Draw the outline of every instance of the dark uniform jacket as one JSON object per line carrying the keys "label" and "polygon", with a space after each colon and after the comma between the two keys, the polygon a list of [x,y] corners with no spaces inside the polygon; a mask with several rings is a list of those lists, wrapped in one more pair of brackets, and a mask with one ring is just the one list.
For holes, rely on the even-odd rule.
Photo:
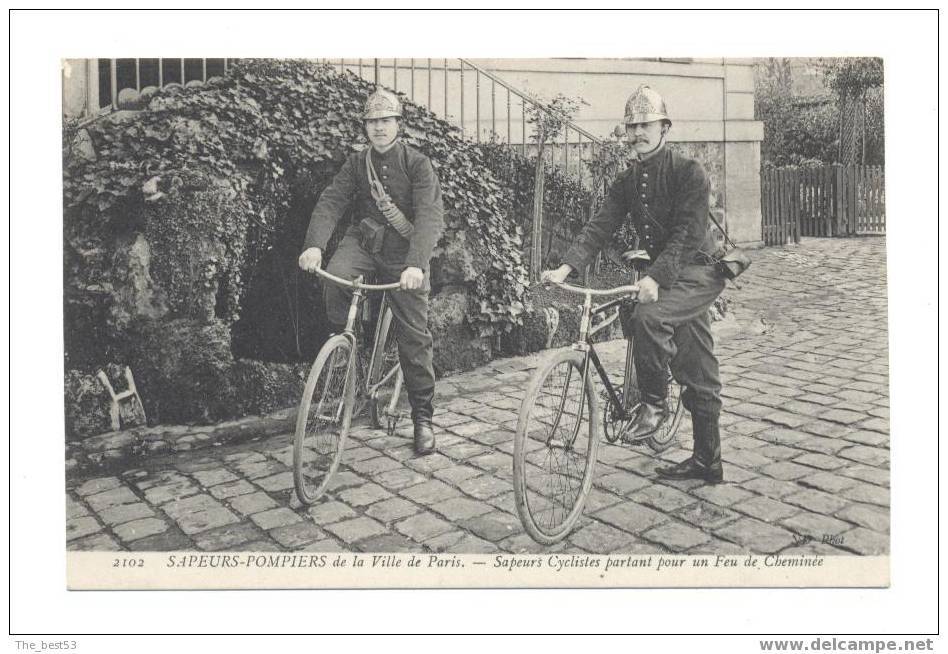
{"label": "dark uniform jacket", "polygon": [[410,239],[406,239],[390,226],[371,195],[365,162],[366,151],[350,154],[328,188],[323,191],[312,214],[303,249],[317,247],[324,250],[339,220],[352,204],[354,226],[364,218],[370,218],[386,226],[383,253],[388,260],[404,259],[405,266],[427,269],[433,250],[444,229],[443,207],[440,184],[428,157],[398,140],[389,150],[382,155],[370,147],[367,149],[377,175],[394,202],[414,226]]}
{"label": "dark uniform jacket", "polygon": [[581,271],[612,237],[617,228],[630,216],[642,247],[649,253],[652,263],[647,273],[663,288],[670,288],[678,278],[682,266],[694,263],[708,263],[708,256],[716,252],[717,244],[709,228],[709,182],[701,163],[665,148],[644,162],[637,162],[617,176],[601,209],[587,225],[564,257],[563,262]]}

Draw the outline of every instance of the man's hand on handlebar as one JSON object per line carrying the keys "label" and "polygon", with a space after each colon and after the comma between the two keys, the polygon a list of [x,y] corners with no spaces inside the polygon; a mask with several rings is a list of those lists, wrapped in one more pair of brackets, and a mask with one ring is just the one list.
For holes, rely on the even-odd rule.
{"label": "man's hand on handlebar", "polygon": [[638,284],[639,290],[638,297],[638,301],[643,304],[649,304],[657,301],[659,296],[659,286],[657,282],[649,276],[645,276],[639,280]]}
{"label": "man's hand on handlebar", "polygon": [[298,262],[301,269],[307,272],[312,273],[319,269],[322,263],[322,254],[320,248],[312,247],[305,250],[300,256]]}
{"label": "man's hand on handlebar", "polygon": [[573,270],[572,266],[563,263],[559,268],[551,270],[546,270],[541,272],[540,279],[541,283],[546,283],[550,282],[555,283],[563,283],[565,280]]}
{"label": "man's hand on handlebar", "polygon": [[400,280],[401,290],[415,290],[422,287],[424,279],[424,273],[422,269],[415,267],[407,267],[401,274]]}

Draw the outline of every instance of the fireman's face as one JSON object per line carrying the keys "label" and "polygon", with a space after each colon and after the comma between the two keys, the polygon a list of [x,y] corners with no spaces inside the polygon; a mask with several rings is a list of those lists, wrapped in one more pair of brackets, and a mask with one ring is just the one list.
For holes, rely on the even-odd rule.
{"label": "fireman's face", "polygon": [[626,135],[627,139],[633,146],[639,154],[644,154],[649,152],[656,148],[659,144],[664,130],[664,121],[659,120],[655,121],[640,123],[632,123],[626,124]]}
{"label": "fireman's face", "polygon": [[367,136],[371,144],[378,148],[383,148],[389,145],[394,141],[398,134],[398,119],[394,116],[390,117],[371,119],[365,120],[365,128]]}

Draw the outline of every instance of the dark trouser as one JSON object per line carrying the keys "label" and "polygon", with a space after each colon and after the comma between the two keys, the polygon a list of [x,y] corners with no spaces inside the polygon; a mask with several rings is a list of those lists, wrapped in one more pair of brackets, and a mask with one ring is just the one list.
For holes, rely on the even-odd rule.
{"label": "dark trouser", "polygon": [[[433,339],[427,327],[428,319],[428,299],[430,283],[426,272],[423,288],[417,290],[407,291],[397,290],[389,292],[389,298],[395,321],[395,329],[400,361],[410,401],[417,397],[433,390],[435,381],[432,360]],[[328,265],[327,271],[344,279],[351,279],[358,275],[375,276],[375,283],[384,284],[398,281],[405,266],[404,262],[386,256],[385,250],[376,256],[366,252],[361,246],[357,235],[350,232],[345,235]],[[351,299],[351,291],[328,282],[322,285],[328,320],[337,327],[345,324]]]}
{"label": "dark trouser", "polygon": [[658,302],[637,305],[633,317],[634,354],[637,382],[646,400],[659,403],[667,392],[667,368],[683,388],[682,399],[684,405],[692,414],[693,422],[703,425],[695,428],[695,455],[703,464],[720,459],[719,447],[705,439],[704,424],[713,423],[715,434],[721,407],[718,361],[713,352],[713,341],[708,310],[723,289],[725,282],[713,265],[686,265],[672,288],[660,288]]}

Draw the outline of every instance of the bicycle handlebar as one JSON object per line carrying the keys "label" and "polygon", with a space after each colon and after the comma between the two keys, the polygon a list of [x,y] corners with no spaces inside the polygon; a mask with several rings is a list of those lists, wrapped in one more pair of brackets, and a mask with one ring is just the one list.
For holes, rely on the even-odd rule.
{"label": "bicycle handlebar", "polygon": [[609,289],[595,289],[576,286],[562,282],[547,281],[541,283],[546,283],[553,284],[565,290],[580,294],[588,295],[598,297],[617,295],[637,295],[639,290],[638,285],[629,285],[617,287]]}
{"label": "bicycle handlebar", "polygon": [[359,289],[373,291],[383,291],[400,289],[400,282],[376,285],[377,284],[366,284],[359,282],[352,281],[341,278],[331,274],[321,268],[316,268],[313,272],[337,284],[355,289]]}

